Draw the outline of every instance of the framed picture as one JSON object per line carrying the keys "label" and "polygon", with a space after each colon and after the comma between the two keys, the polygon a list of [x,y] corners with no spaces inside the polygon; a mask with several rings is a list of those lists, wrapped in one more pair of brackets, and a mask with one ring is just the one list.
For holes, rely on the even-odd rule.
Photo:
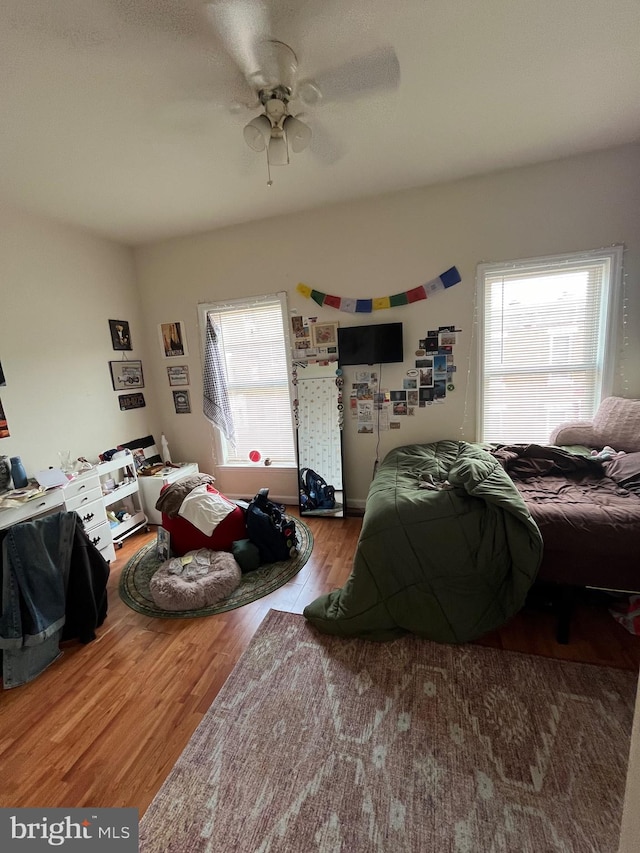
{"label": "framed picture", "polygon": [[159,324],[159,334],[163,354],[165,358],[174,358],[178,357],[182,358],[188,355],[185,327],[184,322],[175,322]]}
{"label": "framed picture", "polygon": [[316,323],[310,325],[312,346],[317,347],[333,347],[337,346],[337,333],[338,323]]}
{"label": "framed picture", "polygon": [[110,361],[109,364],[114,391],[140,389],[144,387],[144,381],[141,361],[135,360],[130,361]]}
{"label": "framed picture", "polygon": [[173,395],[175,411],[177,413],[191,413],[189,391],[185,389],[180,391],[172,391]]}
{"label": "framed picture", "polygon": [[118,320],[109,320],[109,324],[113,349],[115,350],[128,351],[132,350],[131,337],[128,321]]}
{"label": "framed picture", "polygon": [[187,365],[181,365],[177,366],[168,366],[167,369],[170,386],[184,386],[189,385],[189,370]]}
{"label": "framed picture", "polygon": [[135,393],[133,394],[119,395],[119,402],[120,410],[124,411],[139,408],[145,407],[146,403],[145,402],[144,395],[140,393]]}

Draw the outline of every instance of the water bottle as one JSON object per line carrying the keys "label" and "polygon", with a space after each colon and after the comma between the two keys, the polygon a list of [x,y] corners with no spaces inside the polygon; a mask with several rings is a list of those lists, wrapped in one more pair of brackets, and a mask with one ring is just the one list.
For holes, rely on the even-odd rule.
{"label": "water bottle", "polygon": [[11,457],[11,471],[13,482],[14,489],[22,489],[28,485],[28,479],[22,462],[20,456]]}

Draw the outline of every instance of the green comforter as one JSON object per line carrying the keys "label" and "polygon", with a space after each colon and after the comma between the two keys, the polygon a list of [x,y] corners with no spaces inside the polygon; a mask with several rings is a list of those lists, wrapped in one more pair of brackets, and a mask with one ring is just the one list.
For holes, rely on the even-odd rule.
{"label": "green comforter", "polygon": [[[305,618],[325,633],[379,640],[391,639],[408,631],[441,642],[461,643],[472,640],[503,624],[520,609],[537,572],[542,554],[542,537],[518,491],[498,461],[475,444],[443,440],[437,443],[408,445],[391,451],[380,465],[368,494],[365,514],[351,574],[344,587],[315,600],[304,609]],[[421,488],[420,483],[432,483],[436,488]]]}

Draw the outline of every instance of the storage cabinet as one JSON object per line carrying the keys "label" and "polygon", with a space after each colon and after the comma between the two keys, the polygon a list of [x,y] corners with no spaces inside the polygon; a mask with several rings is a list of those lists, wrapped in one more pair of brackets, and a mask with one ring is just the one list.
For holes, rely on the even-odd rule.
{"label": "storage cabinet", "polygon": [[[124,455],[107,462],[100,463],[97,467],[103,504],[106,511],[113,543],[118,547],[122,547],[122,542],[126,537],[143,528],[148,528],[148,520],[142,508],[140,500],[138,479],[132,454],[128,452]],[[124,513],[128,514],[128,518],[116,521],[110,517],[110,513],[117,515]]]}
{"label": "storage cabinet", "polygon": [[86,533],[91,541],[100,551],[105,559],[109,562],[115,559],[115,551],[113,545],[112,536],[103,499],[100,477],[96,468],[79,476],[63,488],[64,506],[67,511],[74,511],[79,515]]}

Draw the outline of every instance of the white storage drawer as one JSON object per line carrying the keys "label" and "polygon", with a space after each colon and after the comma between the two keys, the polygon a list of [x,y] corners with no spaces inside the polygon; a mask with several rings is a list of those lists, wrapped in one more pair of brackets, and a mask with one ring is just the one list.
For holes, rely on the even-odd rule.
{"label": "white storage drawer", "polygon": [[107,523],[108,520],[102,499],[98,498],[83,506],[79,507],[74,510],[78,514],[82,521],[84,528],[88,531],[100,524]]}
{"label": "white storage drawer", "polygon": [[5,508],[0,511],[0,530],[22,521],[29,520],[38,516],[55,511],[62,511],[64,508],[63,504],[62,493],[60,489],[53,489],[40,496],[29,501],[18,507]]}
{"label": "white storage drawer", "polygon": [[79,514],[83,508],[96,501],[100,501],[103,505],[102,494],[100,487],[96,487],[82,492],[70,498],[65,498],[65,505],[68,511],[77,511]]}
{"label": "white storage drawer", "polygon": [[87,531],[87,535],[91,542],[101,551],[108,546],[112,546],[112,542],[111,529],[108,521],[105,521],[104,523]]}
{"label": "white storage drawer", "polygon": [[64,488],[64,493],[65,501],[68,501],[78,495],[83,494],[91,490],[96,488],[100,489],[100,482],[97,470],[93,472],[79,475],[76,479],[69,482]]}

